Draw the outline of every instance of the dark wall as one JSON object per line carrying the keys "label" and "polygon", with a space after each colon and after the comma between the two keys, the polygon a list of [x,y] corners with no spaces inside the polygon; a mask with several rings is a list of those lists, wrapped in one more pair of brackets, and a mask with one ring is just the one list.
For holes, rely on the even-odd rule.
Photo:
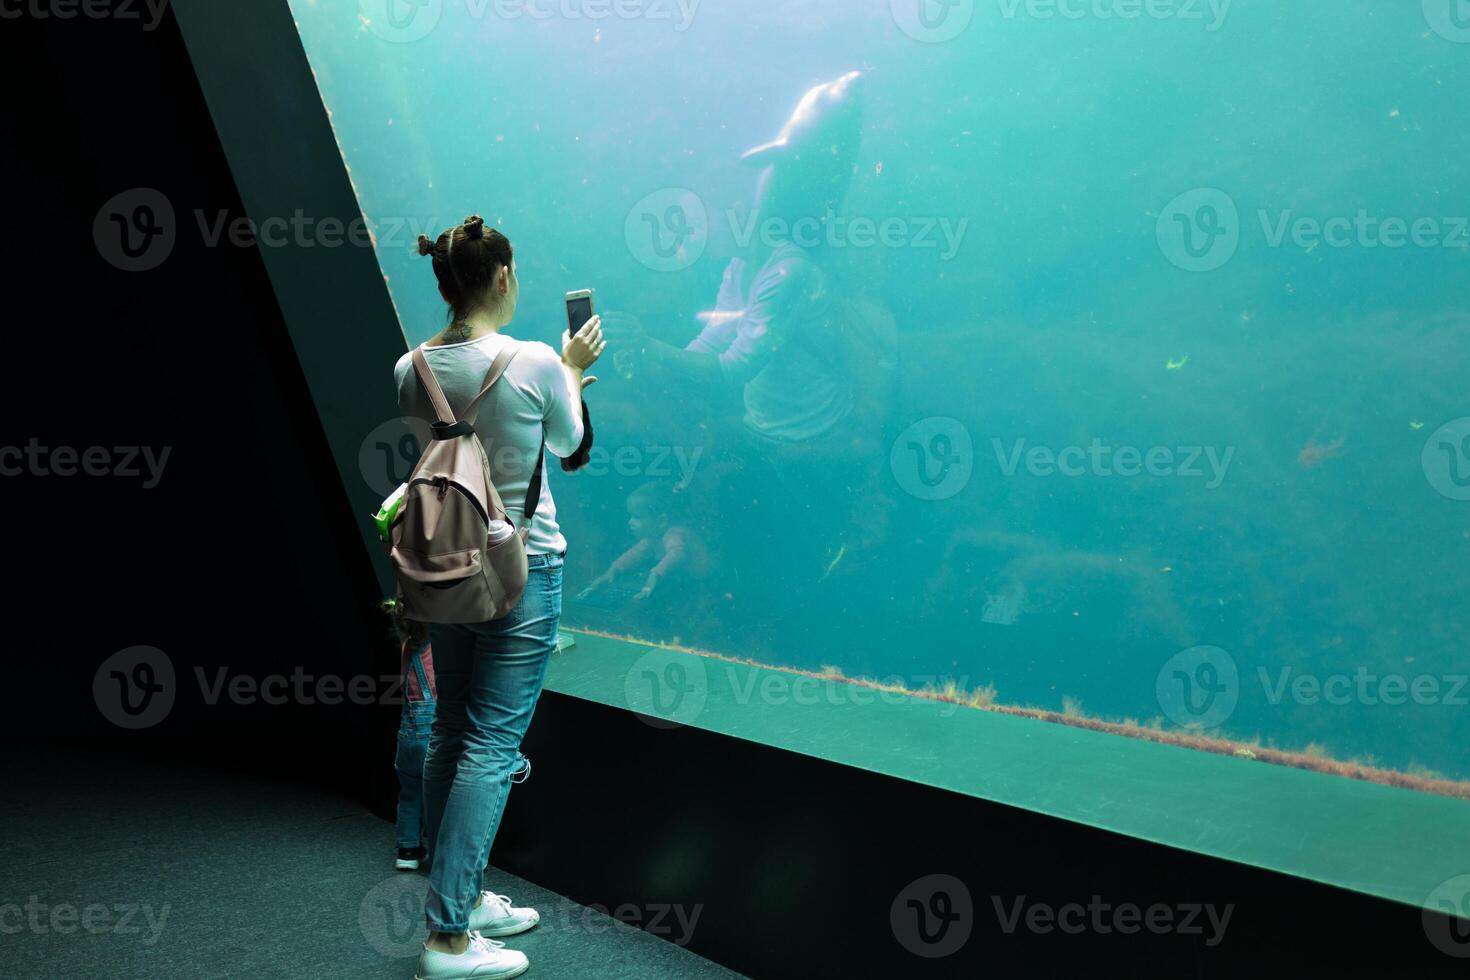
{"label": "dark wall", "polygon": [[[6,558],[16,628],[10,656],[13,697],[1,723],[33,753],[74,742],[95,752],[190,754],[267,767],[295,765],[304,743],[339,760],[320,777],[364,796],[370,758],[391,758],[392,709],[328,706],[316,678],[372,676],[395,670],[394,653],[373,604],[379,589],[312,404],[256,247],[207,246],[195,212],[211,223],[244,215],[171,12],[156,26],[120,18],[6,19],[0,73],[7,96],[0,137],[7,199],[3,267],[8,301],[7,377],[0,394],[0,446],[109,450],[146,446],[169,454],[154,488],[129,475],[56,476],[56,458],[0,480],[8,520]],[[129,731],[111,722],[93,690],[94,674],[109,656],[139,644],[162,650],[176,675],[172,707],[150,727]],[[176,245],[156,269],[131,273],[115,267],[120,234],[93,235],[97,214],[114,195],[143,188],[161,193],[175,212]],[[273,677],[310,678],[279,707],[249,697],[250,685]],[[207,702],[221,671],[245,693]],[[390,362],[381,371],[383,410],[391,411]],[[322,324],[351,344],[350,324]],[[165,669],[149,654],[155,679]]]}
{"label": "dark wall", "polygon": [[[1463,976],[1464,963],[1432,945],[1420,910],[691,728],[654,727],[629,712],[548,692],[523,749],[534,762],[533,777],[514,792],[491,860],[579,902],[617,911],[636,924],[753,977],[1211,977],[1364,975],[1367,962],[1391,964],[1395,976]],[[1065,915],[1068,932],[1044,917],[1049,909]],[[1231,800],[1221,799],[1220,820],[1230,821]],[[1115,917],[1123,906],[1140,910],[1136,919]],[[1140,928],[1145,911],[1164,927]],[[927,912],[925,937],[912,901]],[[1310,833],[1311,814],[1302,814],[1303,833]],[[1463,949],[1464,923],[1452,941]]]}

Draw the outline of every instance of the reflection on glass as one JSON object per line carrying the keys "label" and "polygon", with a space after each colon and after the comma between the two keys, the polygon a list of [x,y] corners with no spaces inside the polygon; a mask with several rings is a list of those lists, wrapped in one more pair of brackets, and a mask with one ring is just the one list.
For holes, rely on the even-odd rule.
{"label": "reflection on glass", "polygon": [[1465,308],[1470,147],[1461,104],[1470,69],[1456,25],[1428,23],[1419,5],[1345,5],[1326,21],[1307,4],[1225,9],[1162,4],[1136,17],[1060,17],[1041,4],[910,7],[885,0],[626,6],[429,4],[370,17],[355,0],[292,4],[410,342],[440,329],[438,296],[413,256],[413,240],[476,210],[516,241],[523,294],[514,334],[555,342],[565,290],[593,287],[612,346],[593,395],[600,447],[586,473],[552,476],[569,541],[567,625],[695,648],[835,677],[873,678],[972,706],[1467,797],[1465,595],[1470,584],[1470,355]]}

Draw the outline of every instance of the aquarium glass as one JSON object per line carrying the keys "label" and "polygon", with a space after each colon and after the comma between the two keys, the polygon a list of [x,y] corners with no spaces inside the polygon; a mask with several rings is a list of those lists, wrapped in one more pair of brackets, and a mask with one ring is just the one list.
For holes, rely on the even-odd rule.
{"label": "aquarium glass", "polygon": [[522,294],[510,334],[559,345],[568,291],[591,288],[612,340],[589,396],[597,449],[584,472],[549,474],[568,542],[564,625],[816,674],[837,684],[866,680],[978,711],[1029,711],[1038,724],[1067,725],[1461,798],[1470,774],[1466,632],[1470,570],[1470,126],[1470,6],[1457,0],[805,0],[319,0],[291,3],[408,344],[442,330],[446,312],[415,242],[479,213],[513,242]]}

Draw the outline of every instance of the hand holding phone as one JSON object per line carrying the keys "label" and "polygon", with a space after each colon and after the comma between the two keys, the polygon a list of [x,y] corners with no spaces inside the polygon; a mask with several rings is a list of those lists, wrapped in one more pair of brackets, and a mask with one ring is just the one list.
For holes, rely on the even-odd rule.
{"label": "hand holding phone", "polygon": [[602,334],[600,319],[595,315],[587,321],[575,335],[569,332],[564,334],[562,360],[570,367],[578,371],[585,371],[594,364],[606,348],[607,343]]}

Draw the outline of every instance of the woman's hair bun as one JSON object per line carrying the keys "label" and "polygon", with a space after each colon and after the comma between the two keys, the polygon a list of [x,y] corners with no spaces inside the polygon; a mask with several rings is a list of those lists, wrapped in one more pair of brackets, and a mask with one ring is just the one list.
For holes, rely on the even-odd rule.
{"label": "woman's hair bun", "polygon": [[418,249],[420,256],[431,256],[434,245],[432,241],[425,235],[421,234],[418,240]]}
{"label": "woman's hair bun", "polygon": [[481,239],[484,235],[484,227],[485,223],[483,217],[476,215],[471,215],[464,221],[464,228],[469,239]]}

